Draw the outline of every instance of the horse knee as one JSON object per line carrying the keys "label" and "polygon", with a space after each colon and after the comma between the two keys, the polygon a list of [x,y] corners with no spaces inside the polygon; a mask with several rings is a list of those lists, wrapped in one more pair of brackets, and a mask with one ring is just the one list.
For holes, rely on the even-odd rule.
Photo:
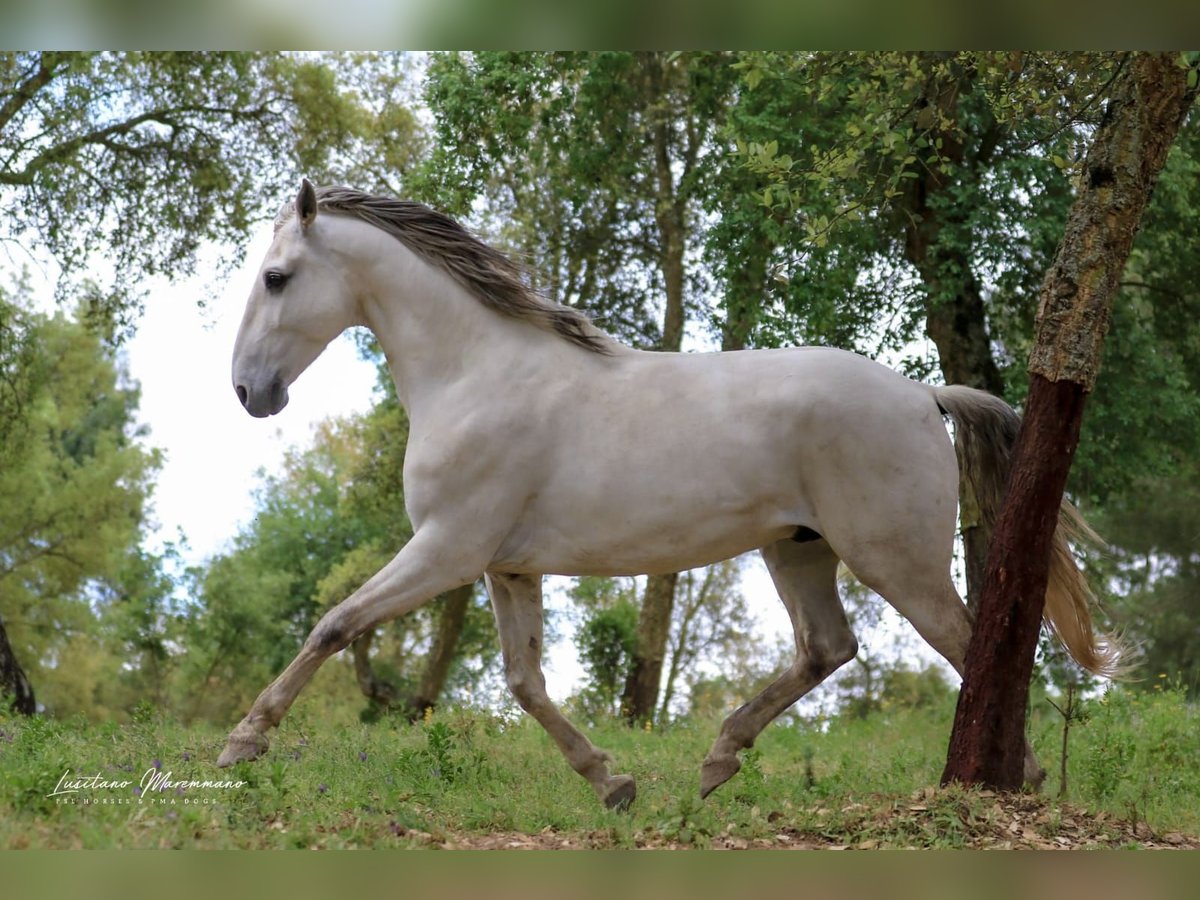
{"label": "horse knee", "polygon": [[347,633],[340,623],[327,616],[320,621],[310,634],[305,643],[306,648],[322,656],[328,656],[340,651],[352,642],[353,636]]}
{"label": "horse knee", "polygon": [[805,647],[804,662],[809,680],[819,682],[856,656],[859,648],[858,641],[854,634],[848,630],[820,641],[811,642]]}
{"label": "horse knee", "polygon": [[506,684],[512,694],[525,711],[532,713],[545,701],[546,697],[543,680],[538,673],[530,672],[521,667],[514,667],[506,670]]}

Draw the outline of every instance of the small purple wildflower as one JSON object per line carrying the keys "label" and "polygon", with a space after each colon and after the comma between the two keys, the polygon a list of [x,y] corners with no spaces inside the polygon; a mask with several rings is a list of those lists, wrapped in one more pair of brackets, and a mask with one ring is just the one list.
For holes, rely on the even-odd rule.
{"label": "small purple wildflower", "polygon": [[139,786],[133,788],[132,793],[136,796],[142,796],[142,788]]}
{"label": "small purple wildflower", "polygon": [[323,784],[319,784],[317,789],[319,793],[323,794],[327,792],[328,788],[327,784],[321,783]]}
{"label": "small purple wildflower", "polygon": [[155,758],[152,762],[152,767],[156,770],[161,770],[162,766],[161,759]]}
{"label": "small purple wildflower", "polygon": [[368,758],[368,754],[365,752],[359,752],[359,758],[361,762],[365,762]]}
{"label": "small purple wildflower", "polygon": [[185,750],[182,754],[182,760],[186,762],[191,760],[191,753]]}

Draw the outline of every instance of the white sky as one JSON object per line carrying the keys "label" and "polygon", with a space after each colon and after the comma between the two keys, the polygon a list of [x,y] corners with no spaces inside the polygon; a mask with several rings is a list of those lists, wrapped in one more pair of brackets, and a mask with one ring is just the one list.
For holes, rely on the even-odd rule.
{"label": "white sky", "polygon": [[271,239],[268,224],[249,246],[245,265],[230,277],[203,311],[197,303],[207,290],[204,276],[190,284],[152,284],[137,330],[126,351],[130,375],[141,384],[140,420],[151,428],[148,443],[164,450],[165,460],[153,495],[160,540],[174,540],[179,529],[185,533],[190,549],[187,559],[196,563],[220,551],[254,512],[252,492],[260,469],[270,473],[279,468],[286,449],[309,444],[313,426],[326,418],[369,409],[375,380],[374,366],[358,359],[353,343],[346,335],[334,341],[292,387],[289,405],[279,416],[255,420],[242,409],[230,381],[231,353],[245,302]]}

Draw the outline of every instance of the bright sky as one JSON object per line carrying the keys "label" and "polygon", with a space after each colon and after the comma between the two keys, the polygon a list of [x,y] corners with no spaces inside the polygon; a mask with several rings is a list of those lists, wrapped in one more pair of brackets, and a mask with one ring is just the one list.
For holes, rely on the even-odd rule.
{"label": "bright sky", "polygon": [[166,458],[153,496],[160,540],[173,540],[182,528],[190,547],[189,560],[198,562],[220,551],[254,512],[252,492],[260,469],[270,473],[280,467],[286,449],[308,445],[314,424],[331,416],[369,409],[375,380],[374,366],[358,359],[353,342],[346,336],[334,341],[292,388],[288,407],[279,415],[265,420],[251,418],[241,407],[230,382],[231,353],[245,303],[271,236],[268,224],[249,246],[244,267],[232,275],[203,311],[197,303],[207,291],[202,277],[193,283],[152,285],[136,334],[126,348],[130,374],[141,383],[140,419],[150,427],[149,444],[164,449]]}

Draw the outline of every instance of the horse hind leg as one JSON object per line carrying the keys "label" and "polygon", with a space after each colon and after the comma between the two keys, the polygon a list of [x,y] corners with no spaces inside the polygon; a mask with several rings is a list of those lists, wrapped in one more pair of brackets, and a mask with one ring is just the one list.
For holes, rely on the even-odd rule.
{"label": "horse hind leg", "polygon": [[752,746],[756,738],[769,723],[857,653],[858,643],[847,621],[836,586],[838,558],[825,540],[797,543],[789,539],[764,548],[760,551],[793,625],[796,648],[796,660],[780,677],[726,719],[714,744],[702,765],[700,793],[702,799],[734,775],[741,767],[736,753]]}
{"label": "horse hind leg", "polygon": [[[924,552],[915,547],[907,551],[888,552],[865,558],[860,552],[843,560],[861,582],[887,600],[914,628],[923,639],[948,662],[961,677],[964,673],[966,654],[972,628],[971,617],[950,576],[949,552],[944,560],[930,554],[927,546]],[[1024,747],[1024,780],[1036,790],[1047,776],[1027,738]]]}
{"label": "horse hind leg", "polygon": [[610,754],[596,748],[562,713],[549,698],[540,664],[543,641],[543,616],[541,577],[488,573],[485,578],[492,601],[503,654],[507,684],[522,708],[536,719],[553,739],[573,769],[587,780],[609,809],[626,809],[636,797],[635,780],[629,775],[609,775]]}

